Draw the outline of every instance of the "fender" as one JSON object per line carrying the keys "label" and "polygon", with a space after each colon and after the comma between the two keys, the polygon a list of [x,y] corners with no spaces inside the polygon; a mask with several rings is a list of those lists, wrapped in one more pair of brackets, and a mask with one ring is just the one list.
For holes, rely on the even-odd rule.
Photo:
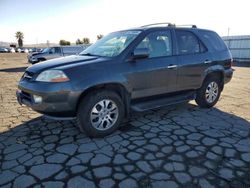
{"label": "fender", "polygon": [[222,74],[222,78],[224,81],[225,72],[224,67],[221,65],[214,65],[209,67],[203,72],[202,79],[202,84],[207,76],[208,75],[211,73],[213,73],[218,72]]}

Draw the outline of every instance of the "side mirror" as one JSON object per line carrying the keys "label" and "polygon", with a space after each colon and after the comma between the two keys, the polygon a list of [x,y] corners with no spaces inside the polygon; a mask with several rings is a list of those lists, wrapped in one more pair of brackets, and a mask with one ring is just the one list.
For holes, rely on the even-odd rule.
{"label": "side mirror", "polygon": [[132,55],[132,59],[142,59],[150,57],[149,56],[149,49],[147,48],[137,48],[139,49],[135,49]]}

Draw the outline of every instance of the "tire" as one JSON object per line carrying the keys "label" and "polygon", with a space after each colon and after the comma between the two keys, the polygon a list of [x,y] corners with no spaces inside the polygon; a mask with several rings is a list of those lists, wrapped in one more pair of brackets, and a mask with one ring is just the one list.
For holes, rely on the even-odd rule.
{"label": "tire", "polygon": [[124,115],[124,106],[122,101],[118,94],[114,93],[116,92],[106,90],[102,91],[98,90],[100,91],[93,92],[89,94],[81,100],[78,107],[77,116],[77,123],[79,128],[81,132],[85,132],[88,136],[93,137],[103,137],[108,135],[115,131],[119,126],[123,119]]}
{"label": "tire", "polygon": [[217,102],[220,96],[222,90],[222,86],[223,86],[219,77],[217,76],[209,76],[208,79],[207,77],[203,83],[201,88],[197,90],[195,102],[202,108],[209,108],[214,106]]}

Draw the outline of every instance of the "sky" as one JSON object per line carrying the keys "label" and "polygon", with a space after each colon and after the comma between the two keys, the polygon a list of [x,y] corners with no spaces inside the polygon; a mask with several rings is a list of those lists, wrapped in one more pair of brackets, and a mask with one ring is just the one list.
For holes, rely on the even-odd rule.
{"label": "sky", "polygon": [[114,31],[136,27],[152,23],[165,22],[169,22],[177,24],[194,24],[201,28],[210,29],[215,31],[222,36],[227,36],[229,27],[229,35],[250,35],[249,14],[250,0],[168,0],[73,0],[0,0],[0,41],[9,42],[16,42],[15,36],[15,32],[20,31],[24,33],[24,45],[29,44],[46,43],[47,39],[51,43],[58,43],[61,38],[68,41],[75,42],[77,38],[89,37],[91,42],[95,42],[98,34],[107,34]]}

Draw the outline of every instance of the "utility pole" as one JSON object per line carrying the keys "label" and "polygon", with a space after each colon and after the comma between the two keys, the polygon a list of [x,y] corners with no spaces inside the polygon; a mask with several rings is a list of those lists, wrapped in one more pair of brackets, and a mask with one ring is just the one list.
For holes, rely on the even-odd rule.
{"label": "utility pole", "polygon": [[228,26],[228,32],[227,36],[229,37],[230,32],[230,28]]}

